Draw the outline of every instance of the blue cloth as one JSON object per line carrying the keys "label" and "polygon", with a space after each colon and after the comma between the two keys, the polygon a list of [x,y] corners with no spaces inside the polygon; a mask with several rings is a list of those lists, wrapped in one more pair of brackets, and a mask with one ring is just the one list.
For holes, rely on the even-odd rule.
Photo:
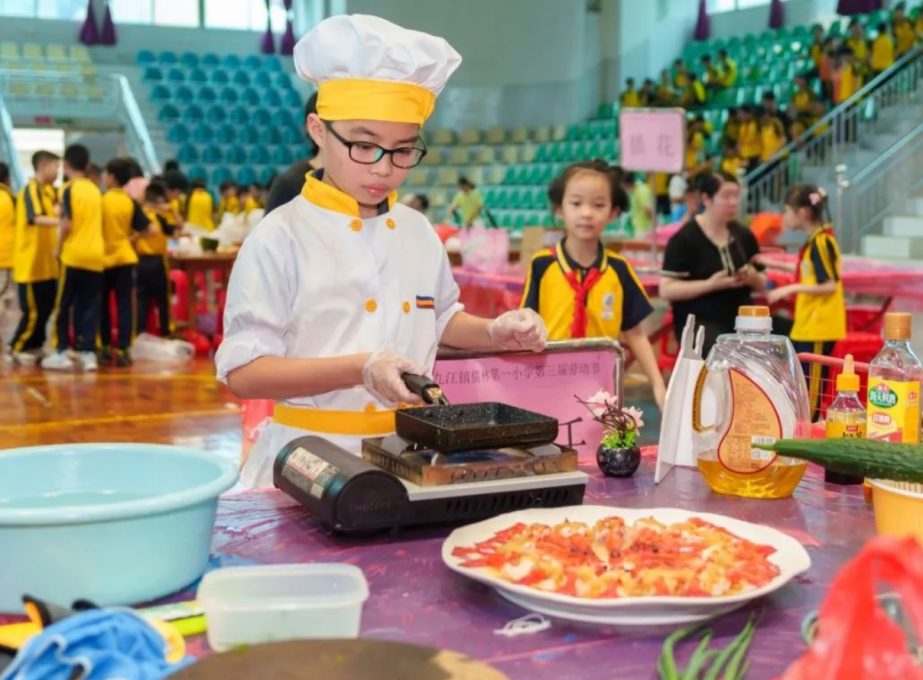
{"label": "blue cloth", "polygon": [[128,680],[159,680],[192,662],[191,657],[177,664],[171,664],[165,660],[166,643],[163,637],[140,616],[128,610],[118,609],[98,609],[78,613],[50,626],[29,641],[1,676],[0,680],[69,680],[79,668],[81,680],[100,680],[116,678]]}

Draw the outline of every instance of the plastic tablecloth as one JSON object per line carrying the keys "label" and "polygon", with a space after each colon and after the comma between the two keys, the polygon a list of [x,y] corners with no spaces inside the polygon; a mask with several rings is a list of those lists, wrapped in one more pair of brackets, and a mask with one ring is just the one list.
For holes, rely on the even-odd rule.
{"label": "plastic tablecloth", "polygon": [[[221,499],[213,545],[214,559],[222,563],[348,562],[363,568],[372,594],[364,609],[361,635],[370,638],[399,640],[455,650],[490,663],[515,680],[598,680],[654,678],[656,663],[667,630],[626,630],[556,621],[548,631],[510,639],[493,633],[526,612],[490,590],[446,569],[439,554],[448,529],[411,530],[397,541],[385,535],[362,538],[337,537],[323,530],[303,509],[278,491],[258,491],[229,496]],[[728,642],[743,626],[753,607],[762,612],[752,651],[751,680],[775,678],[804,650],[799,627],[807,612],[817,608],[837,570],[874,534],[872,511],[863,501],[861,488],[826,486],[820,470],[811,469],[791,500],[769,501],[720,496],[710,491],[695,469],[675,469],[660,486],[653,485],[653,448],[647,448],[641,469],[632,479],[605,479],[591,463],[583,468],[592,475],[584,503],[641,508],[674,507],[723,514],[776,527],[804,543],[814,562],[810,572],[764,600],[713,622],[719,644]],[[191,650],[199,656],[209,653],[203,639],[192,640]],[[686,658],[692,650],[681,645],[678,657]]]}

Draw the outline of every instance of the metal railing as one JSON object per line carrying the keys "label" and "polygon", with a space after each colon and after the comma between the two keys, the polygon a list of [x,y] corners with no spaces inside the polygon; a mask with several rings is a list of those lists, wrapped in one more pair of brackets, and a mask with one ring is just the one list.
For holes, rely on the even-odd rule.
{"label": "metal railing", "polygon": [[17,190],[24,185],[24,176],[21,169],[20,160],[15,145],[13,137],[13,128],[12,121],[2,95],[2,91],[0,91],[0,159],[7,159],[10,170],[13,190]]}
{"label": "metal railing", "polygon": [[148,129],[126,77],[119,74],[104,74],[96,76],[85,76],[74,73],[62,73],[19,70],[4,70],[0,67],[0,90],[7,92],[5,111],[12,112],[13,116],[22,115],[27,116],[42,115],[70,118],[98,118],[118,121],[124,130],[128,153],[136,158],[147,174],[158,174],[161,170]]}
{"label": "metal railing", "polygon": [[840,242],[852,253],[858,253],[863,236],[873,231],[890,214],[923,187],[923,123],[919,123],[914,129],[868,166],[847,180],[845,166],[837,166],[837,183],[834,204],[834,218]]}
{"label": "metal railing", "polygon": [[904,56],[889,69],[870,81],[846,101],[836,107],[801,135],[781,149],[767,161],[745,176],[744,187],[751,210],[757,210],[760,206],[778,204],[790,187],[804,182],[805,169],[839,165],[847,159],[847,154],[868,136],[882,130],[882,112],[895,105],[919,101],[923,90],[919,85],[923,75],[923,45]]}

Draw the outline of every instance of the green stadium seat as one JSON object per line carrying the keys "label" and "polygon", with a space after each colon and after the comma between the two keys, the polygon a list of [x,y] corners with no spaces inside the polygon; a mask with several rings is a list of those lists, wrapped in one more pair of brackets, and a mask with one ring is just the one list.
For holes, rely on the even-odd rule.
{"label": "green stadium seat", "polygon": [[550,157],[549,148],[550,144],[544,143],[538,145],[536,151],[534,161],[540,163],[544,163],[549,161],[549,155]]}
{"label": "green stadium seat", "polygon": [[216,54],[212,53],[206,53],[202,55],[200,62],[201,66],[208,68],[214,68],[220,66],[220,59]]}
{"label": "green stadium seat", "polygon": [[598,140],[593,140],[587,144],[584,150],[584,158],[589,159],[601,158],[603,156],[602,143]]}
{"label": "green stadium seat", "polygon": [[159,109],[157,117],[159,122],[172,122],[180,119],[180,113],[178,108],[172,104],[165,104]]}
{"label": "green stadium seat", "polygon": [[183,69],[174,67],[169,69],[166,73],[166,81],[174,83],[181,83],[186,81],[186,73]]}
{"label": "green stadium seat", "polygon": [[611,119],[614,114],[614,108],[612,102],[604,102],[599,105],[597,112],[597,119]]}
{"label": "green stadium seat", "polygon": [[155,66],[146,66],[142,74],[142,80],[145,82],[158,82],[164,79],[163,73],[161,69]]}
{"label": "green stadium seat", "polygon": [[224,55],[221,59],[221,63],[225,68],[234,70],[241,68],[241,61],[238,55],[231,53]]}
{"label": "green stadium seat", "polygon": [[170,89],[164,84],[159,83],[154,85],[151,89],[150,97],[152,102],[158,103],[170,101],[171,97]]}
{"label": "green stadium seat", "polygon": [[138,52],[136,59],[136,63],[140,66],[151,66],[156,64],[156,55],[152,51],[148,50],[142,50]]}
{"label": "green stadium seat", "polygon": [[166,50],[160,52],[158,56],[158,63],[162,65],[174,65],[180,63],[177,54],[172,51]]}
{"label": "green stadium seat", "polygon": [[179,63],[183,66],[190,69],[198,67],[200,60],[198,54],[188,51],[182,53],[179,57]]}

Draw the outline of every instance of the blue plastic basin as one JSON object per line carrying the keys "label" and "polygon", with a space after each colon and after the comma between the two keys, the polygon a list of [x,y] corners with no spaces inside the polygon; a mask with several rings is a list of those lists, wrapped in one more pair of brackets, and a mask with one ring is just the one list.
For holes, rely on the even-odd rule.
{"label": "blue plastic basin", "polygon": [[65,606],[78,599],[88,599],[100,605],[129,605],[161,597],[187,586],[201,576],[207,565],[219,494],[231,488],[239,478],[235,464],[197,449],[147,444],[73,444],[23,448],[0,451],[0,613],[21,613],[23,593]]}

